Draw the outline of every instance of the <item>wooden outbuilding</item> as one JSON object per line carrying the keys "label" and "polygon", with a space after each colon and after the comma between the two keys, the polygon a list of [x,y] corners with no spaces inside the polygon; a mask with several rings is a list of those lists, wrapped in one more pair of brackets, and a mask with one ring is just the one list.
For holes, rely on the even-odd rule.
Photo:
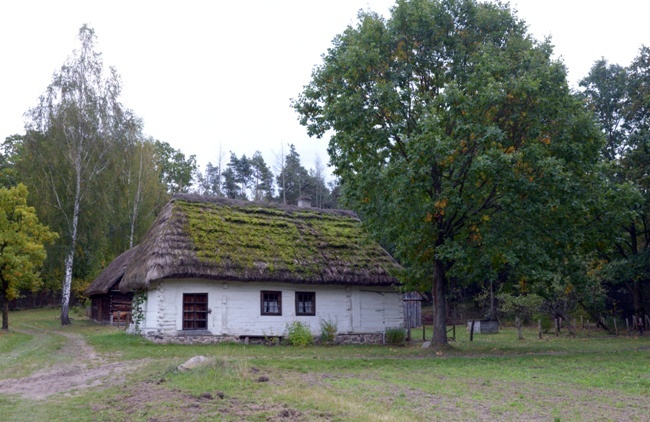
{"label": "wooden outbuilding", "polygon": [[133,293],[129,292],[123,293],[119,290],[119,285],[126,267],[138,250],[137,246],[119,256],[109,264],[105,270],[90,284],[85,293],[91,300],[91,317],[94,321],[119,325],[126,324],[130,321],[132,306]]}

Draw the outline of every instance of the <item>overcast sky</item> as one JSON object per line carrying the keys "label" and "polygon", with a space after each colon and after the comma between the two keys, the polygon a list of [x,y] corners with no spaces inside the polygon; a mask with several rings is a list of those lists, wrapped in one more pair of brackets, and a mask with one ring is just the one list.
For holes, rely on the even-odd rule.
{"label": "overcast sky", "polygon": [[[327,163],[326,140],[309,139],[290,106],[290,99],[297,96],[334,36],[355,22],[358,9],[368,9],[387,15],[394,0],[347,0],[149,1],[137,0],[88,1],[57,0],[53,1],[18,0],[1,2],[0,14],[0,141],[11,134],[24,132],[23,112],[35,105],[51,80],[52,75],[78,45],[77,34],[82,24],[87,23],[95,29],[105,65],[115,66],[123,81],[123,103],[144,120],[146,134],[169,143],[188,155],[196,154],[202,169],[208,161],[216,163],[220,143],[223,151],[250,155],[259,149],[271,166],[282,144],[294,143],[305,167],[312,167],[316,154]],[[642,45],[650,45],[650,0],[512,0],[511,4],[537,39],[552,36],[556,55],[564,60],[569,70],[569,80],[573,86],[586,75],[595,60],[604,57],[611,62],[627,66]]]}

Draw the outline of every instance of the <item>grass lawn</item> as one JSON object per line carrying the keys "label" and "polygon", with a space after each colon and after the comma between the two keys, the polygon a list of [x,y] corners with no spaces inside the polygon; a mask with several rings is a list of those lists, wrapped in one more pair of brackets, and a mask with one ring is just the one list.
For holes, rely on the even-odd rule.
{"label": "grass lawn", "polygon": [[[457,330],[457,340],[444,350],[421,349],[421,341],[405,346],[343,346],[303,348],[231,344],[195,346],[153,344],[112,327],[97,325],[78,316],[69,327],[60,327],[56,310],[11,312],[9,332],[0,332],[0,420],[24,421],[39,420],[145,420],[156,421],[195,420],[354,420],[363,421],[388,420],[537,420],[544,421],[615,420],[650,421],[650,337],[609,336],[602,332],[580,333],[577,338],[546,336],[541,341],[534,330],[524,332],[525,340],[518,340],[516,330],[507,328],[495,335],[476,335],[471,343],[465,330]],[[196,354],[210,357],[210,363],[194,371],[180,372],[175,368]],[[42,393],[47,380],[61,386],[55,394]],[[422,333],[414,330],[413,339],[422,339]],[[72,388],[63,388],[75,376]]]}

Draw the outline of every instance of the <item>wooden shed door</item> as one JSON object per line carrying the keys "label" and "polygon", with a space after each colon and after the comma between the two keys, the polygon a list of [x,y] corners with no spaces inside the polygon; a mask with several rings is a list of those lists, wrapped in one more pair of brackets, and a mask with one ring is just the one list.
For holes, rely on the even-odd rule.
{"label": "wooden shed door", "polygon": [[361,325],[360,329],[365,332],[380,332],[384,330],[385,310],[384,294],[379,292],[366,292],[362,291],[360,295],[360,321]]}
{"label": "wooden shed door", "polygon": [[194,294],[183,294],[183,330],[202,330],[207,329],[208,301],[208,293],[196,293]]}

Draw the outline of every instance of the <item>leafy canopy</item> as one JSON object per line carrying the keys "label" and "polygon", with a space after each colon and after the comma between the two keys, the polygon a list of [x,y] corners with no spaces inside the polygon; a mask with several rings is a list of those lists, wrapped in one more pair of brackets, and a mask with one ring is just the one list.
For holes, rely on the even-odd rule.
{"label": "leafy canopy", "polygon": [[48,227],[40,224],[34,208],[27,206],[28,190],[23,184],[19,184],[15,187],[9,188],[0,187],[0,297],[3,303],[3,328],[8,329],[7,317],[6,313],[8,302],[18,297],[20,290],[26,289],[35,290],[39,288],[41,283],[38,269],[47,257],[43,243],[51,243],[59,236],[55,233],[50,231]]}
{"label": "leafy canopy", "polygon": [[[436,312],[436,342],[444,342],[444,302],[449,276],[465,277],[464,269],[486,253],[493,272],[507,265],[535,262],[541,268],[550,242],[570,242],[553,225],[569,216],[584,216],[589,212],[584,187],[598,157],[601,138],[589,114],[567,88],[565,66],[551,59],[552,48],[548,42],[537,42],[528,36],[524,22],[516,18],[507,5],[469,0],[399,0],[388,21],[373,12],[360,12],[358,25],[338,35],[294,105],[310,135],[321,137],[330,133],[329,154],[336,174],[340,176],[348,204],[358,210],[375,236],[392,249],[405,268],[401,277],[412,289],[432,285]],[[509,231],[515,226],[504,214],[535,230],[538,238],[511,239]],[[521,244],[533,241],[542,255],[532,257]]]}

